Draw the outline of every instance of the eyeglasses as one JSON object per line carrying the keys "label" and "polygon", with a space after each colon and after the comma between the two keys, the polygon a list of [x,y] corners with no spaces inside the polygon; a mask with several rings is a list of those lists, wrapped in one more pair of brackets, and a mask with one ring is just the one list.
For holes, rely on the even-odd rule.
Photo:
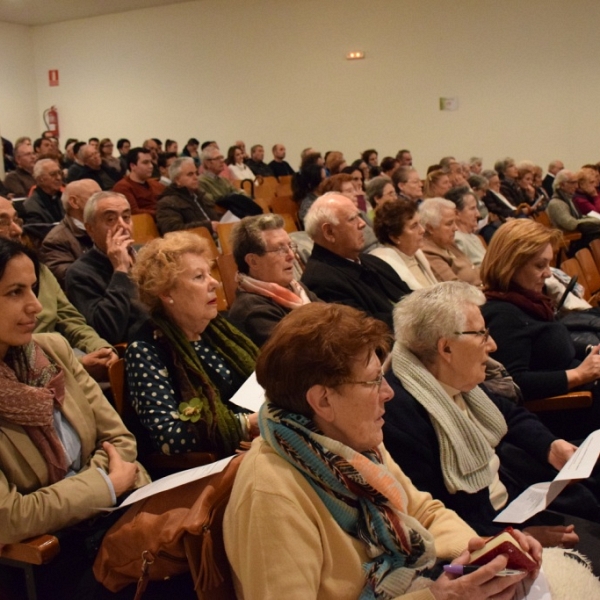
{"label": "eyeglasses", "polygon": [[13,224],[17,225],[21,229],[24,223],[22,219],[18,217],[12,219],[7,216],[0,216],[0,230],[6,230],[10,229]]}
{"label": "eyeglasses", "polygon": [[490,335],[489,328],[485,328],[484,330],[472,331],[453,332],[456,335],[471,335],[482,336],[482,343],[486,344],[485,343],[488,341]]}
{"label": "eyeglasses", "polygon": [[341,383],[345,384],[358,385],[362,385],[372,387],[376,387],[378,391],[381,387],[384,377],[384,370],[382,366],[379,376],[375,380],[367,381],[345,381]]}
{"label": "eyeglasses", "polygon": [[297,251],[298,247],[296,243],[292,242],[289,244],[281,245],[275,249],[271,250],[265,250],[265,253],[275,253],[284,256],[288,254],[291,250],[294,254]]}

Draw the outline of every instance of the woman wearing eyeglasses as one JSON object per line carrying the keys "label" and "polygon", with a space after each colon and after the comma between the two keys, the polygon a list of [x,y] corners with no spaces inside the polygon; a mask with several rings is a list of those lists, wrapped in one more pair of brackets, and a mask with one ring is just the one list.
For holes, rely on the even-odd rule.
{"label": "woman wearing eyeglasses", "polygon": [[[560,395],[594,382],[600,377],[600,362],[599,347],[593,347],[587,356],[578,358],[567,327],[556,318],[554,301],[546,294],[545,282],[551,275],[550,266],[553,256],[553,247],[560,239],[560,233],[528,219],[517,219],[504,224],[492,238],[481,266],[481,274],[487,302],[481,310],[498,347],[492,356],[504,365],[521,389],[525,399],[530,400]],[[595,402],[590,409],[563,411],[556,418],[546,414],[543,419],[551,428],[571,439],[580,439],[600,426],[599,403]]]}
{"label": "woman wearing eyeglasses", "polygon": [[140,298],[151,314],[151,320],[133,334],[125,356],[128,386],[133,406],[156,448],[167,454],[195,451],[212,451],[223,457],[231,455],[243,440],[248,440],[257,433],[255,415],[246,415],[228,401],[254,370],[258,350],[250,340],[217,313],[216,290],[219,284],[210,274],[206,242],[190,232],[172,232],[145,245],[139,253],[131,274],[138,287]]}
{"label": "woman wearing eyeglasses", "polygon": [[[495,516],[532,482],[552,480],[576,449],[573,445],[555,436],[531,413],[508,399],[487,393],[484,382],[489,355],[496,350],[496,344],[486,328],[480,308],[486,301],[481,290],[462,282],[447,282],[414,292],[397,305],[394,314],[395,344],[392,351],[392,372],[385,375],[395,396],[388,404],[383,430],[385,445],[392,456],[418,489],[429,492],[460,516],[481,535],[492,535],[499,532],[505,525],[492,523]],[[578,486],[577,501],[572,500],[574,491],[561,497],[551,508],[584,517],[598,519],[600,505],[589,489]],[[572,545],[579,540],[572,527],[546,528],[539,520],[530,531],[543,545]],[[502,450],[509,444],[525,457],[525,468],[517,461],[508,460],[509,473]]]}
{"label": "woman wearing eyeglasses", "polygon": [[[387,453],[382,434],[386,408],[393,394],[382,373],[382,362],[390,346],[387,325],[354,308],[337,304],[313,303],[294,310],[279,323],[257,359],[257,379],[266,390],[266,399],[259,412],[260,437],[255,439],[238,472],[224,517],[223,534],[238,598],[270,598],[336,600],[378,599],[447,600],[451,598],[512,599],[515,584],[524,577],[494,577],[507,561],[499,556],[476,573],[458,578],[425,572],[438,558],[463,563],[469,558],[465,551],[483,543],[463,520],[428,494],[420,492]],[[519,534],[519,539],[539,562],[542,550],[534,539]]]}
{"label": "woman wearing eyeglasses", "polygon": [[275,325],[286,315],[297,307],[319,300],[304,285],[294,280],[294,262],[296,247],[283,227],[284,222],[281,216],[273,214],[265,214],[242,219],[234,228],[232,232],[233,255],[238,269],[237,281],[238,285],[236,298],[230,308],[229,319],[247,334],[254,343],[260,346],[269,338]]}

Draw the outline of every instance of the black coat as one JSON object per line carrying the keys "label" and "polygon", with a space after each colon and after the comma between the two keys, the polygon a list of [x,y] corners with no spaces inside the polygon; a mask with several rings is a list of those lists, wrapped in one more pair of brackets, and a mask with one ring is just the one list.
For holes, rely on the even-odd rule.
{"label": "black coat", "polygon": [[408,286],[386,262],[372,255],[360,254],[360,263],[350,261],[315,243],[301,280],[322,301],[345,304],[361,310],[373,317],[382,320],[393,330],[392,313],[395,304],[405,295],[411,292]]}

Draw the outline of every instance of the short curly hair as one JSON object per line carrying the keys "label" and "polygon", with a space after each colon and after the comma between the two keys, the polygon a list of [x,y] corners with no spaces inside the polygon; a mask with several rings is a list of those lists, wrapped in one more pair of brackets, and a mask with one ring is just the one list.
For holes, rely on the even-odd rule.
{"label": "short curly hair", "polygon": [[208,245],[206,241],[197,235],[186,231],[169,232],[162,238],[156,238],[144,246],[139,252],[131,273],[131,277],[137,286],[140,299],[148,308],[152,315],[159,312],[162,306],[159,296],[173,288],[177,279],[183,270],[181,266],[181,257],[188,253],[203,256],[208,253]]}
{"label": "short curly hair", "polygon": [[343,305],[314,302],[295,309],[278,323],[269,339],[262,348],[256,367],[257,380],[264,389],[270,402],[277,406],[311,418],[313,412],[306,398],[308,390],[315,385],[335,387],[351,378],[356,360],[365,356],[369,357],[374,353],[382,359],[388,353],[391,346],[391,333],[385,324],[352,307]]}
{"label": "short curly hair", "polygon": [[382,244],[394,244],[391,238],[396,237],[401,235],[408,221],[413,218],[417,212],[417,208],[415,204],[409,201],[401,199],[380,203],[375,211],[373,227],[378,241]]}

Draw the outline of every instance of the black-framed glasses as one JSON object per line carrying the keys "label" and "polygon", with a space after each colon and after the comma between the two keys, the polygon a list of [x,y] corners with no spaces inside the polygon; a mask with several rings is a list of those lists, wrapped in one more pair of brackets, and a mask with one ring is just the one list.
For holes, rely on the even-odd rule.
{"label": "black-framed glasses", "polygon": [[279,246],[275,249],[271,250],[265,250],[265,253],[275,253],[284,256],[288,254],[291,250],[294,254],[297,251],[298,247],[296,243],[292,242],[291,243]]}
{"label": "black-framed glasses", "polygon": [[341,384],[361,385],[371,387],[375,387],[379,390],[381,387],[384,377],[384,368],[382,367],[379,375],[375,380],[365,381],[345,381]]}
{"label": "black-framed glasses", "polygon": [[482,338],[482,343],[486,343],[488,340],[490,336],[489,328],[484,328],[486,329],[474,331],[470,331],[454,332],[455,335],[472,335],[481,336]]}

